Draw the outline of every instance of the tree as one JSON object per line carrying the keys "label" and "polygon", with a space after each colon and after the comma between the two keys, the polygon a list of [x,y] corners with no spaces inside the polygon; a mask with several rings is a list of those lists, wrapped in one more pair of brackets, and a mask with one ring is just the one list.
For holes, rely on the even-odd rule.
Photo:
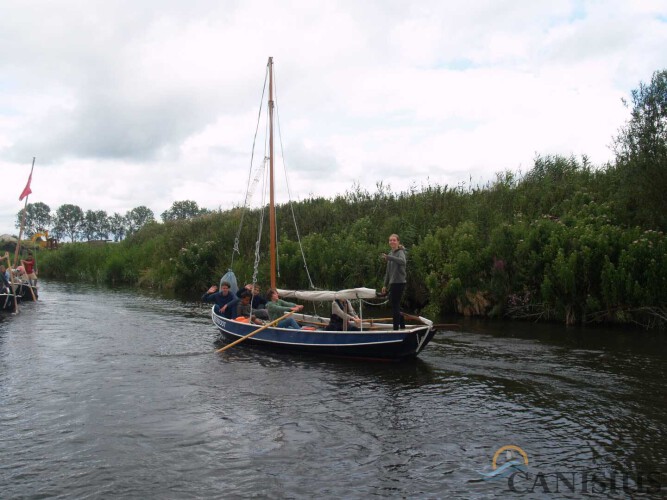
{"label": "tree", "polygon": [[[50,214],[50,207],[42,202],[30,203],[26,206],[26,213],[24,229],[26,236],[30,238],[37,233],[48,231],[52,223],[52,218]],[[15,227],[20,229],[23,218],[23,210],[18,212]]]}
{"label": "tree", "polygon": [[96,239],[101,239],[105,240],[108,239],[110,228],[108,218],[106,211],[102,210],[97,211],[87,210],[85,214],[82,230],[84,236],[88,241]]}
{"label": "tree", "polygon": [[139,206],[127,212],[125,216],[127,227],[127,234],[128,236],[136,232],[149,222],[155,222],[153,211],[145,206]]}
{"label": "tree", "polygon": [[[640,81],[639,88],[632,91],[632,103],[633,107],[630,120],[620,131],[614,142],[615,151],[619,160],[624,161],[645,157],[654,160],[663,160],[667,155],[667,70],[654,72],[649,86]],[[624,105],[629,106],[628,102],[623,99]]]}
{"label": "tree", "polygon": [[109,231],[113,237],[114,241],[116,242],[120,241],[124,238],[127,231],[127,222],[125,218],[121,215],[116,212],[108,218],[109,227]]}
{"label": "tree", "polygon": [[54,229],[59,236],[68,236],[73,241],[77,240],[83,227],[84,219],[84,213],[80,207],[72,204],[64,204],[57,209],[55,217]]}
{"label": "tree", "polygon": [[192,218],[206,213],[206,209],[199,209],[197,202],[190,200],[185,200],[183,201],[178,201],[174,202],[169,210],[167,210],[161,214],[161,218],[165,222],[172,220],[176,220]]}
{"label": "tree", "polygon": [[640,82],[639,88],[632,91],[632,110],[630,118],[614,141],[614,149],[617,157],[618,195],[622,211],[631,214],[627,224],[667,230],[667,168],[667,69],[654,73],[649,85]]}

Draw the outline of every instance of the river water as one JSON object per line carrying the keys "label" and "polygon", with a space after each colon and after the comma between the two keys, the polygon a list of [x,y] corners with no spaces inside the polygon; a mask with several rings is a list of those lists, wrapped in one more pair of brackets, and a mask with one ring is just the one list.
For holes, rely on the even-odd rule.
{"label": "river water", "polygon": [[[207,308],[158,296],[77,284],[42,282],[39,303],[25,304],[19,314],[0,316],[0,497],[5,498],[495,498],[597,498],[664,497],[667,490],[667,340],[667,334],[574,329],[530,324],[468,323],[458,330],[439,333],[417,360],[400,364],[355,362],[260,352],[240,346],[216,355],[217,335]],[[496,451],[511,444],[526,453],[501,451],[495,472],[491,462]],[[497,474],[510,458],[522,463],[505,475]]]}

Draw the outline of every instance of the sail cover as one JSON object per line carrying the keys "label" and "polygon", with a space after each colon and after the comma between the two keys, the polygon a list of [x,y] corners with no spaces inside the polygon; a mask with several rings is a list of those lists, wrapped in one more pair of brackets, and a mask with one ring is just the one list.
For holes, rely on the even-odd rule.
{"label": "sail cover", "polygon": [[358,299],[367,299],[376,298],[376,290],[368,288],[354,288],[337,291],[331,291],[321,290],[313,291],[291,290],[278,290],[279,295],[284,298],[290,298],[308,301],[332,301],[336,299],[347,299],[351,300]]}
{"label": "sail cover", "polygon": [[237,279],[233,271],[229,270],[220,280],[220,288],[222,288],[222,283],[225,282],[230,285],[230,292],[235,295],[237,294],[239,288],[238,286]]}

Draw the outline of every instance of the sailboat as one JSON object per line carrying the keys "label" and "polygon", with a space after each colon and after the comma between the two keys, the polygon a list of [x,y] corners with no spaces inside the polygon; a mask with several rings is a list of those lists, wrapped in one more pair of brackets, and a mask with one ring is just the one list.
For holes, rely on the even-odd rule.
{"label": "sailboat", "polygon": [[[228,318],[216,313],[214,306],[211,310],[212,320],[224,339],[231,342],[219,352],[242,341],[244,345],[279,351],[305,352],[317,355],[380,360],[401,360],[416,357],[434,337],[435,329],[432,321],[423,317],[404,315],[415,324],[407,324],[405,329],[393,330],[393,325],[385,319],[375,320],[362,317],[359,330],[330,331],[326,329],[331,319],[315,314],[289,313],[304,328],[300,329],[279,328],[276,320],[262,326],[248,322]],[[270,56],[267,65],[269,88],[268,96],[269,148],[267,157],[269,165],[269,197],[270,283],[272,288],[277,290],[281,298],[319,303],[340,300],[358,301],[358,311],[363,312],[362,306],[364,301],[378,300],[375,288],[357,288],[334,291],[277,289],[276,283],[276,220],[274,182],[274,143],[273,139],[274,117],[274,91],[273,60]],[[232,282],[237,282],[231,268],[227,275]],[[255,267],[254,281],[258,271]]]}

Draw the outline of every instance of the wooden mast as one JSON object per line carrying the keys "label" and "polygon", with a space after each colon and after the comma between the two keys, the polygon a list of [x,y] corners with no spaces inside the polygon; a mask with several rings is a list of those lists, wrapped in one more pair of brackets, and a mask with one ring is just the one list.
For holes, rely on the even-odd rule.
{"label": "wooden mast", "polygon": [[274,153],[273,130],[273,117],[274,107],[273,84],[273,58],[269,57],[268,63],[269,69],[269,100],[268,104],[269,114],[269,134],[270,184],[269,219],[270,225],[269,229],[270,233],[270,286],[275,289],[277,285],[276,282],[276,221],[274,191]]}

